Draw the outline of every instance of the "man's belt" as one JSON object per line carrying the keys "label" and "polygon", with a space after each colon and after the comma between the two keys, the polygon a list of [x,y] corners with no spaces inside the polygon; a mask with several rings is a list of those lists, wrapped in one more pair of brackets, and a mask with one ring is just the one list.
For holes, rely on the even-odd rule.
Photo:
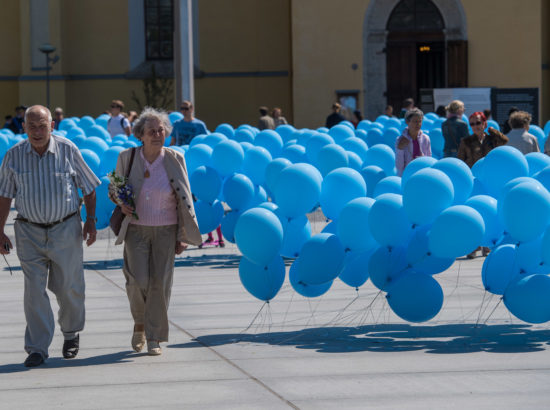
{"label": "man's belt", "polygon": [[27,223],[46,229],[50,228],[63,222],[76,215],[77,213],[78,212],[74,212],[57,221],[49,223],[39,223],[30,221],[27,219],[19,215],[15,218],[16,220]]}

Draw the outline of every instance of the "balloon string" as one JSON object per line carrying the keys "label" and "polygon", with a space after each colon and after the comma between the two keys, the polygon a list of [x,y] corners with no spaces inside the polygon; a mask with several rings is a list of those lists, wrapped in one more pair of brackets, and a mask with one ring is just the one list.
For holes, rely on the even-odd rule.
{"label": "balloon string", "polygon": [[296,294],[295,290],[291,295],[291,297],[285,313],[282,324],[281,331],[284,330],[285,325],[286,323],[286,319],[291,305],[293,301],[294,295]]}
{"label": "balloon string", "polygon": [[329,326],[333,324],[342,317],[343,313],[356,301],[359,299],[359,295],[357,291],[357,294],[354,299],[349,302],[344,308],[339,311],[335,317],[326,324],[326,326]]}
{"label": "balloon string", "polygon": [[496,310],[498,306],[499,306],[503,299],[503,297],[499,298],[499,299],[497,303],[487,318],[484,322],[483,325],[485,325]]}
{"label": "balloon string", "polygon": [[243,333],[249,330],[256,320],[262,311],[264,307],[269,303],[265,302],[264,302],[261,307],[252,320],[246,328],[239,333]]}

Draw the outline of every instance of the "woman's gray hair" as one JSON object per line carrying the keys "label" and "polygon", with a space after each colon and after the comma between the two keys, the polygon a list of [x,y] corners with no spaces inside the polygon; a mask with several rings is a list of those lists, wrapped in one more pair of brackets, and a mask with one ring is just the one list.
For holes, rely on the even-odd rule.
{"label": "woman's gray hair", "polygon": [[140,140],[143,136],[145,130],[145,126],[148,121],[154,120],[158,120],[162,124],[165,131],[166,136],[170,135],[172,130],[172,126],[167,113],[163,110],[150,107],[145,107],[135,122],[133,128],[133,132],[135,137]]}
{"label": "woman's gray hair", "polygon": [[405,117],[405,121],[408,123],[412,118],[413,117],[417,116],[423,119],[424,115],[424,114],[421,110],[417,108],[414,108],[406,112]]}

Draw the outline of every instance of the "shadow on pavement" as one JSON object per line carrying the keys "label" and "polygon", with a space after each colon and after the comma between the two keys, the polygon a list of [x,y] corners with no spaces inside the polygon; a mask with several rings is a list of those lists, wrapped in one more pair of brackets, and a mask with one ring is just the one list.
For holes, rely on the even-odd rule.
{"label": "shadow on pavement", "polygon": [[115,353],[102,355],[80,359],[78,357],[70,360],[66,360],[59,357],[51,357],[42,365],[36,368],[28,368],[23,365],[23,362],[14,364],[10,364],[0,365],[0,374],[21,372],[33,370],[74,367],[91,366],[121,363],[131,362],[134,360],[128,360],[139,356],[134,351],[124,351]]}
{"label": "shadow on pavement", "polygon": [[[241,257],[233,254],[203,254],[205,255],[198,256],[176,257],[175,263],[175,267],[195,267],[206,266],[214,269],[237,268],[239,264]],[[123,263],[123,259],[112,259],[110,260],[90,261],[84,262],[84,269],[99,270],[111,270],[122,269]]]}
{"label": "shadow on pavement", "polygon": [[387,352],[423,350],[427,353],[442,354],[473,353],[483,351],[497,353],[525,353],[545,350],[550,341],[550,330],[537,330],[528,325],[488,325],[458,324],[427,326],[415,326],[404,324],[383,324],[352,327],[334,327],[312,328],[295,331],[256,333],[216,334],[197,337],[194,342],[168,346],[174,348],[189,348],[207,346],[211,347],[239,343],[250,343],[286,346],[293,346],[300,349],[311,349],[324,353],[346,353],[360,351]]}

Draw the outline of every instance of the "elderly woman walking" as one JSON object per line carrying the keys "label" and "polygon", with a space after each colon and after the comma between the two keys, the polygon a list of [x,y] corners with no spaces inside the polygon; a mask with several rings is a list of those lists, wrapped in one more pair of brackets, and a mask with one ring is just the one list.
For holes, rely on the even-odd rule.
{"label": "elderly woman walking", "polygon": [[[120,153],[116,169],[117,175],[128,175],[128,183],[132,186],[135,197],[136,209],[120,204],[125,217],[115,244],[124,243],[124,263],[123,270],[126,280],[126,289],[134,322],[134,328],[131,342],[133,349],[137,352],[141,351],[147,341],[148,355],[161,355],[161,349],[159,343],[168,341],[169,326],[167,313],[171,292],[175,254],[180,254],[189,244],[200,245],[202,241],[196,220],[184,156],[177,151],[164,147],[165,137],[170,134],[171,128],[170,122],[166,113],[147,107],[135,122],[133,131],[135,136],[142,142],[143,146],[126,150]],[[110,198],[115,200],[114,186],[110,186]]]}
{"label": "elderly woman walking", "polygon": [[402,134],[396,141],[396,155],[395,159],[397,172],[398,176],[402,176],[405,167],[414,159],[421,156],[431,156],[431,143],[428,135],[422,132],[421,128],[423,120],[423,113],[419,108],[414,108],[408,111],[407,111],[404,118],[407,125]]}

